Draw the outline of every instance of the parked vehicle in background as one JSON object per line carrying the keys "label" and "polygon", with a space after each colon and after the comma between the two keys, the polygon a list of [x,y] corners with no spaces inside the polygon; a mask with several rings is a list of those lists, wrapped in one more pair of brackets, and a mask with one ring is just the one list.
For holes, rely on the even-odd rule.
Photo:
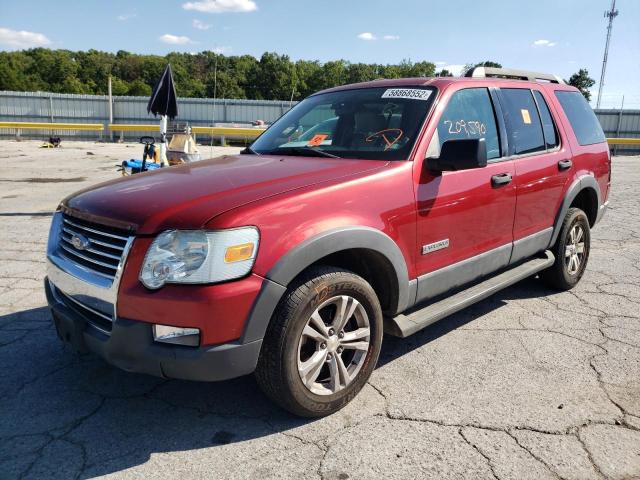
{"label": "parked vehicle in background", "polygon": [[476,68],[465,78],[383,80],[333,88],[308,97],[271,126],[245,153],[151,172],[95,186],[66,198],[54,216],[49,239],[46,291],[59,337],[81,351],[92,351],[122,369],[165,377],[207,381],[220,380],[256,372],[258,383],[272,400],[299,416],[319,416],[333,413],[351,400],[365,384],[378,361],[383,335],[407,336],[522,279],[538,274],[553,287],[566,291],[576,285],[585,271],[590,252],[590,231],[605,212],[610,185],[610,158],[603,133],[583,95],[554,76],[502,69]]}

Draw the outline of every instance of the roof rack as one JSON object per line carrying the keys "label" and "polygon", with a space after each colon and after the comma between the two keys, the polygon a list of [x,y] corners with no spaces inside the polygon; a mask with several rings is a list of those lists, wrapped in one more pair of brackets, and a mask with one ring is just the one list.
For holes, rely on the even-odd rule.
{"label": "roof rack", "polygon": [[481,78],[492,77],[504,78],[531,81],[536,81],[540,80],[547,81],[551,83],[565,84],[564,80],[556,75],[522,70],[504,68],[482,67],[475,67],[465,73],[465,77]]}

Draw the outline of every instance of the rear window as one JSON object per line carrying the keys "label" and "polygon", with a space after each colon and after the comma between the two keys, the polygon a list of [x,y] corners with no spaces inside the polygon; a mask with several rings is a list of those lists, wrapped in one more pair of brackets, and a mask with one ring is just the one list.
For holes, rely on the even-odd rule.
{"label": "rear window", "polygon": [[512,148],[512,155],[524,154],[546,150],[541,120],[539,116],[537,107],[530,89],[501,89],[501,95],[504,102],[504,112],[508,128],[510,148]]}
{"label": "rear window", "polygon": [[605,142],[606,140],[603,130],[593,111],[581,93],[568,91],[556,91],[555,93],[568,119],[580,145],[587,145]]}

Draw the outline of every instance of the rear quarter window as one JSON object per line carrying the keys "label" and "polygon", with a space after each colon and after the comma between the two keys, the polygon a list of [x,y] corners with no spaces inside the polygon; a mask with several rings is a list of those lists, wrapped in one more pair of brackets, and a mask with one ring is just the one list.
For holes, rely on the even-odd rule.
{"label": "rear quarter window", "polygon": [[603,130],[595,114],[584,97],[580,92],[564,91],[556,91],[555,93],[566,115],[580,145],[590,145],[605,142],[606,140]]}

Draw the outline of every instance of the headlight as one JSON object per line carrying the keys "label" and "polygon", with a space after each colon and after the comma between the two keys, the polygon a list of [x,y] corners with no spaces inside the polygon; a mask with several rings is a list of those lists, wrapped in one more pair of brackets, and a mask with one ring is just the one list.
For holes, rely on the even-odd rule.
{"label": "headlight", "polygon": [[255,227],[244,227],[235,229],[215,231],[197,231],[175,230],[162,232],[153,242],[146,254],[140,274],[140,280],[147,288],[158,289],[166,283],[182,283],[191,284],[219,282],[242,277],[251,271],[257,253],[259,234]]}

